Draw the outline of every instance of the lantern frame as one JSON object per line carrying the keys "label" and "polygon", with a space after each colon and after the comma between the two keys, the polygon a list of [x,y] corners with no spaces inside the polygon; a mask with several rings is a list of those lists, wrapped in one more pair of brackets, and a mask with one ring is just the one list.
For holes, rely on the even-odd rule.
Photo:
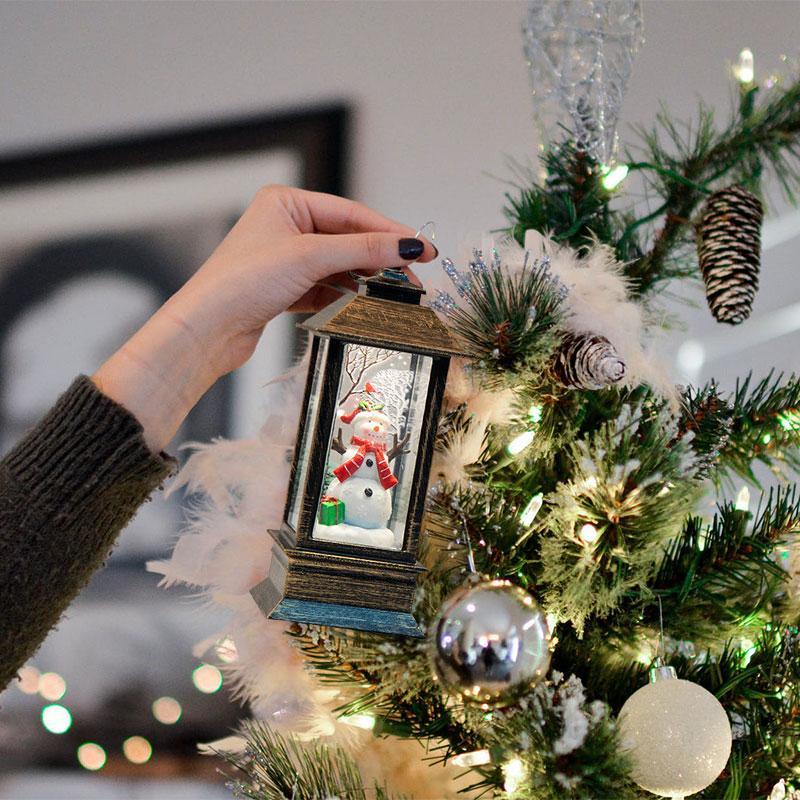
{"label": "lantern frame", "polygon": [[[280,529],[270,531],[274,541],[269,576],[250,591],[262,611],[270,618],[421,637],[421,630],[411,611],[418,576],[426,569],[417,560],[421,524],[439,416],[451,356],[462,355],[464,350],[432,310],[419,304],[423,289],[410,283],[403,273],[386,270],[364,281],[358,294],[341,298],[299,326],[313,333],[310,361],[286,505]],[[412,481],[405,515],[402,548],[394,549],[313,538],[327,469],[330,442],[337,420],[340,382],[348,344],[367,346],[431,359],[422,415],[413,423],[419,426],[419,436],[409,474],[401,478]],[[308,458],[303,472],[297,468],[302,453]],[[317,394],[316,409],[308,414],[315,390]],[[294,510],[298,512],[296,528],[289,522]]]}

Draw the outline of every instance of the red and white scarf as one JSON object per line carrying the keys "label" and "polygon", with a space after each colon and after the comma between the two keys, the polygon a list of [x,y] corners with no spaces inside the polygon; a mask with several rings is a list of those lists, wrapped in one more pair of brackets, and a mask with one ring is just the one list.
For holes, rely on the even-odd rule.
{"label": "red and white scarf", "polygon": [[354,435],[351,439],[351,444],[358,446],[358,451],[349,459],[341,464],[333,470],[334,476],[341,482],[352,476],[361,466],[367,454],[372,453],[375,458],[379,480],[383,489],[391,489],[399,482],[392,472],[383,445],[372,443]]}

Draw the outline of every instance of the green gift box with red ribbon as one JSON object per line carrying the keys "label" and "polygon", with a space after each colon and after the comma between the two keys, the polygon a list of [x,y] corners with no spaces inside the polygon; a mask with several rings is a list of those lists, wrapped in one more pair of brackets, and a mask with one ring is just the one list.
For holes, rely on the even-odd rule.
{"label": "green gift box with red ribbon", "polygon": [[337,498],[330,496],[322,496],[320,507],[319,522],[323,525],[334,525],[344,522],[345,510],[345,505],[343,501]]}

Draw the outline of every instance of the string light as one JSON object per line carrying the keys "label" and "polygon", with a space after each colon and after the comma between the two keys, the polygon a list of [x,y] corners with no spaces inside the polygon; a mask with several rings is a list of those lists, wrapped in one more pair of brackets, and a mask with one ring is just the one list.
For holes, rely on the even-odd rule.
{"label": "string light", "polygon": [[66,693],[67,689],[65,680],[58,674],[54,672],[49,672],[41,675],[38,684],[38,693],[45,699],[52,702],[62,699]]}
{"label": "string light", "polygon": [[740,642],[740,650],[742,654],[742,666],[747,667],[757,649],[752,640],[743,637]]}
{"label": "string light", "polygon": [[770,443],[772,439],[772,438],[771,434],[767,433],[762,438],[762,442],[766,445]]}
{"label": "string light", "polygon": [[508,454],[513,456],[517,455],[530,445],[533,442],[535,435],[533,431],[528,430],[521,433],[508,444],[506,448]]}
{"label": "string light", "polygon": [[453,765],[459,767],[473,767],[487,764],[491,762],[491,755],[488,749],[484,749],[458,754],[452,760]]}
{"label": "string light", "polygon": [[172,697],[164,696],[156,700],[152,705],[152,711],[153,715],[158,722],[167,725],[171,725],[177,723],[180,719],[182,715],[182,708],[180,703]]}
{"label": "string light", "polygon": [[523,526],[529,526],[532,524],[541,508],[543,503],[543,496],[541,492],[532,497],[520,515],[520,520]]}
{"label": "string light", "polygon": [[540,422],[542,418],[543,412],[542,406],[537,404],[532,404],[528,411],[528,416],[531,421],[536,424]]}
{"label": "string light", "polygon": [[620,185],[625,179],[629,172],[629,167],[623,163],[614,167],[603,167],[601,182],[603,187],[607,191],[612,191]]}
{"label": "string light", "polygon": [[791,431],[800,432],[800,411],[794,409],[790,409],[778,415],[779,422],[782,428],[787,431]]}
{"label": "string light", "polygon": [[513,758],[503,766],[504,780],[504,789],[506,793],[511,794],[515,793],[523,779],[525,774],[524,763],[518,758]]}
{"label": "string light", "polygon": [[97,771],[101,769],[105,766],[107,760],[106,751],[96,743],[88,742],[81,745],[77,750],[77,757],[79,762],[82,767],[90,771]]}
{"label": "string light", "polygon": [[740,511],[749,512],[750,496],[750,492],[748,486],[743,486],[738,493],[735,503],[735,509]]}
{"label": "string light", "polygon": [[220,690],[223,684],[223,676],[220,670],[215,666],[208,664],[202,664],[193,671],[192,676],[192,681],[197,690],[206,694],[212,694]]}
{"label": "string light", "polygon": [[340,718],[341,722],[348,725],[366,730],[373,730],[376,723],[376,716],[369,714],[351,714]]}
{"label": "string light", "polygon": [[122,747],[124,756],[132,763],[139,765],[147,763],[152,758],[153,749],[151,744],[146,738],[139,736],[132,736],[125,740]]}
{"label": "string light", "polygon": [[18,672],[18,680],[16,684],[17,688],[25,694],[32,695],[38,693],[40,675],[39,670],[31,666],[24,666]]}
{"label": "string light", "polygon": [[579,536],[582,541],[587,544],[593,544],[600,538],[600,532],[596,526],[590,523],[586,523],[580,528]]}
{"label": "string light", "polygon": [[754,57],[752,51],[748,48],[744,48],[739,55],[737,63],[733,69],[734,75],[739,82],[744,85],[752,83],[754,79]]}
{"label": "string light", "polygon": [[234,641],[229,637],[227,637],[219,642],[218,642],[215,649],[218,657],[222,662],[227,664],[234,663],[238,657],[237,649]]}
{"label": "string light", "polygon": [[58,704],[52,704],[44,707],[41,713],[41,720],[43,725],[48,732],[55,734],[62,734],[68,731],[72,725],[72,716],[69,710],[63,706]]}

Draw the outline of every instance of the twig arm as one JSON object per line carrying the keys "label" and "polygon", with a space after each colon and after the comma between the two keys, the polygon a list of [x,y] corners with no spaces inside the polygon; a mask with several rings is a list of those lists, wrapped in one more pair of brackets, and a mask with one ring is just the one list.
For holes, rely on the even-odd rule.
{"label": "twig arm", "polygon": [[399,442],[396,434],[393,434],[393,446],[386,452],[387,460],[392,461],[398,454],[410,452],[405,448],[410,439],[410,433],[406,433],[403,438]]}

